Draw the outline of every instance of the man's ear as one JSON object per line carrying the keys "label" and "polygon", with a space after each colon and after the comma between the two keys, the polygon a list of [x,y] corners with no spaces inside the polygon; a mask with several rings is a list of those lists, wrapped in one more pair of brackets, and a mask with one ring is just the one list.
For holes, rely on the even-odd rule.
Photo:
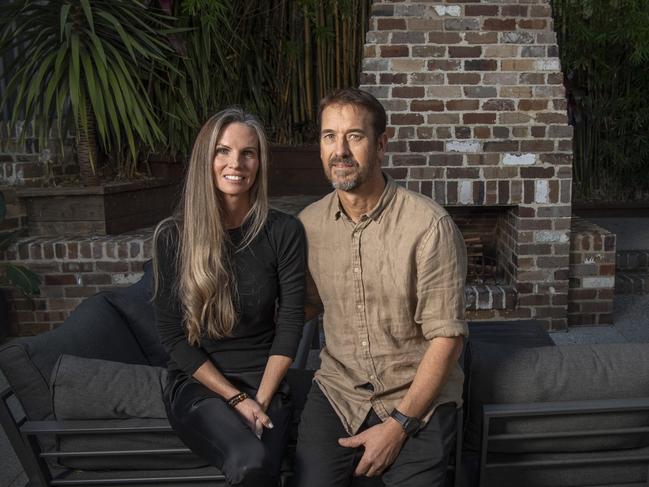
{"label": "man's ear", "polygon": [[378,136],[377,145],[378,152],[379,152],[381,157],[384,155],[387,149],[388,137],[387,131]]}

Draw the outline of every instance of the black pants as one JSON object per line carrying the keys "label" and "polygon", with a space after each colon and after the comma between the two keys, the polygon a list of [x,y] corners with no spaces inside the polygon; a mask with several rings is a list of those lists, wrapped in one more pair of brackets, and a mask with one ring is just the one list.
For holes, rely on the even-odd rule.
{"label": "black pants", "polygon": [[[210,464],[220,469],[230,485],[257,487],[277,487],[282,459],[287,442],[293,408],[287,384],[284,382],[273,398],[266,412],[273,422],[274,429],[264,429],[261,442],[255,435],[236,411],[228,406],[221,397],[192,378],[182,373],[170,372],[167,386],[165,390],[165,403],[170,424],[176,433],[191,450]],[[232,377],[227,377],[241,390],[254,397],[256,393],[256,387]]]}
{"label": "black pants", "polygon": [[[348,436],[331,405],[318,386],[314,383],[309,394],[306,405],[301,417],[296,455],[296,487],[346,487],[351,484],[353,472],[363,453],[362,448],[355,449],[341,447],[336,440]],[[382,480],[387,487],[442,487],[445,483],[446,471],[449,454],[454,441],[456,407],[453,403],[440,406],[425,427],[412,437],[408,438],[393,465],[386,470],[382,476]],[[359,432],[380,423],[380,418],[371,410]]]}

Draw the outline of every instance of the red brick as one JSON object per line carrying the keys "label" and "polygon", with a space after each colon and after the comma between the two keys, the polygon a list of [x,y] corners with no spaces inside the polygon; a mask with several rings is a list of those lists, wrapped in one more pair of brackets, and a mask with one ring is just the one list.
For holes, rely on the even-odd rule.
{"label": "red brick", "polygon": [[65,285],[69,285],[76,284],[76,277],[72,274],[61,274],[57,275],[48,275],[44,276],[44,283],[47,285],[58,285],[56,286]]}
{"label": "red brick", "polygon": [[430,60],[427,65],[428,71],[434,71],[438,70],[443,71],[458,71],[460,68],[460,61],[452,60]]}
{"label": "red brick", "polygon": [[541,99],[524,99],[519,101],[518,109],[524,111],[538,111],[547,109],[548,101]]}
{"label": "red brick", "polygon": [[467,5],[465,8],[465,16],[494,16],[498,15],[498,6],[494,5]]}
{"label": "red brick", "polygon": [[437,44],[447,45],[452,44],[457,44],[461,42],[461,37],[459,33],[455,32],[430,32],[428,37],[430,43]]}
{"label": "red brick", "polygon": [[479,178],[479,169],[475,168],[447,168],[447,172],[446,175],[448,179],[475,179]]}
{"label": "red brick", "polygon": [[[380,84],[405,84],[408,82],[408,78],[407,74],[403,73],[380,73]],[[360,83],[363,84],[365,83]]]}
{"label": "red brick", "polygon": [[489,44],[494,44],[498,43],[498,32],[465,32],[465,39],[468,44],[482,44],[480,45]]}
{"label": "red brick", "polygon": [[410,154],[406,155],[392,155],[392,162],[394,166],[419,166],[426,165],[426,157],[422,155],[416,154]]}
{"label": "red brick", "polygon": [[394,125],[420,125],[424,123],[424,119],[422,115],[416,114],[392,114],[390,117],[391,123]]}
{"label": "red brick", "polygon": [[543,30],[547,27],[547,19],[524,19],[518,21],[518,25],[520,29],[524,29]]}
{"label": "red brick", "polygon": [[501,9],[501,15],[507,17],[527,17],[528,13],[528,7],[523,5],[504,5]]}
{"label": "red brick", "polygon": [[468,71],[497,71],[497,61],[490,59],[477,59],[475,60],[468,60],[464,62],[464,69]]}
{"label": "red brick", "polygon": [[377,30],[406,30],[406,23],[405,19],[398,19],[382,18],[377,19]]}
{"label": "red brick", "polygon": [[480,73],[447,73],[448,83],[452,85],[476,85],[480,83]]}
{"label": "red brick", "polygon": [[444,150],[444,143],[440,141],[410,141],[409,144],[410,150],[414,152],[440,152]]}
{"label": "red brick", "polygon": [[386,46],[381,46],[380,51],[381,57],[387,58],[390,57],[409,57],[409,50],[408,46],[402,45],[388,45]]}
{"label": "red brick", "polygon": [[496,113],[465,113],[463,116],[463,123],[468,124],[496,124]]}
{"label": "red brick", "polygon": [[410,109],[413,111],[444,111],[444,105],[443,101],[439,100],[413,100],[410,105]]}
{"label": "red brick", "polygon": [[413,87],[401,86],[392,88],[392,96],[396,98],[421,98],[425,96],[425,87]]}
{"label": "red brick", "polygon": [[454,58],[479,58],[482,54],[482,48],[479,46],[449,46],[449,57]]}
{"label": "red brick", "polygon": [[502,31],[512,31],[516,30],[516,20],[512,18],[489,18],[484,20],[483,25],[483,30]]}
{"label": "red brick", "polygon": [[545,179],[554,177],[555,172],[554,167],[521,167],[520,172],[521,178],[530,179],[544,178]]}
{"label": "red brick", "polygon": [[459,100],[450,100],[446,102],[446,109],[450,111],[460,111],[477,110],[479,106],[479,100],[473,100],[461,99]]}

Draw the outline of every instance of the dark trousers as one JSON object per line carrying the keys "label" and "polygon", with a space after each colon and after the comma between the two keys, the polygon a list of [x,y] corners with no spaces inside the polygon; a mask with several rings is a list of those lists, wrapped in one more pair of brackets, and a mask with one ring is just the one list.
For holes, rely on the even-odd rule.
{"label": "dark trousers", "polygon": [[[266,412],[273,422],[274,429],[264,429],[261,441],[254,434],[235,410],[229,407],[221,397],[192,378],[180,373],[169,372],[169,380],[165,392],[165,403],[170,424],[179,437],[194,453],[222,471],[229,485],[257,487],[277,487],[282,459],[287,442],[293,408],[286,384],[274,396]],[[235,383],[239,389],[254,397],[256,393],[255,388],[243,383]]]}
{"label": "dark trousers", "polygon": [[[343,427],[337,415],[318,386],[314,383],[309,394],[306,405],[301,417],[296,455],[296,487],[347,487],[351,484],[353,472],[363,453],[362,448],[355,449],[342,447],[337,443],[338,438],[349,436]],[[382,480],[385,485],[391,487],[442,487],[445,483],[447,463],[450,451],[454,442],[456,408],[454,404],[445,404],[440,406],[425,427],[412,437],[408,438],[394,463],[382,474]],[[360,432],[382,422],[372,410],[359,431]]]}

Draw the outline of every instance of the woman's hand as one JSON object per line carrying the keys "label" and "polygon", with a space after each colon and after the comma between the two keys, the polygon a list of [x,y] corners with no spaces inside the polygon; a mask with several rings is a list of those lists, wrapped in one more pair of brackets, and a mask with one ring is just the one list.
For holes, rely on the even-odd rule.
{"label": "woman's hand", "polygon": [[243,418],[246,423],[253,433],[260,439],[263,432],[263,427],[270,429],[274,428],[272,422],[259,403],[249,397],[236,405],[234,408]]}

